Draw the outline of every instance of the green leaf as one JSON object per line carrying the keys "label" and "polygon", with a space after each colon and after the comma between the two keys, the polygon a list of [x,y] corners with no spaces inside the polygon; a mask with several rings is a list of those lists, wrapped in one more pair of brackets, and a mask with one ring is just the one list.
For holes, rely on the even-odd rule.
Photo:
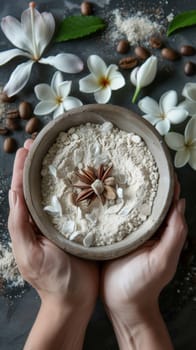
{"label": "green leaf", "polygon": [[68,40],[80,38],[86,36],[99,30],[104,29],[106,25],[104,21],[100,18],[96,16],[85,16],[79,15],[77,16],[71,16],[64,19],[61,23],[57,33],[55,37],[55,41],[58,42],[66,41]]}
{"label": "green leaf", "polygon": [[194,25],[196,24],[196,10],[192,10],[184,12],[183,12],[175,16],[174,18],[170,24],[167,31],[167,36],[171,35],[173,32],[181,28],[182,28]]}

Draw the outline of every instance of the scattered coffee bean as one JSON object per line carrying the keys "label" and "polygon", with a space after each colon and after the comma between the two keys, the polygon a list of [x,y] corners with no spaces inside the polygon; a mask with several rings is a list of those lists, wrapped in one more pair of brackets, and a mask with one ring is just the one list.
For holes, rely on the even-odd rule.
{"label": "scattered coffee bean", "polygon": [[10,109],[12,110],[7,110],[6,113],[6,118],[11,119],[17,119],[19,116],[19,111],[16,109]]}
{"label": "scattered coffee bean", "polygon": [[120,40],[118,44],[116,49],[118,53],[124,54],[128,52],[130,47],[129,41],[127,40]]}
{"label": "scattered coffee bean", "polygon": [[163,48],[161,52],[163,58],[173,61],[178,59],[179,57],[179,53],[173,49],[171,48]]}
{"label": "scattered coffee bean", "polygon": [[20,103],[19,106],[19,115],[21,119],[25,119],[26,120],[31,118],[32,116],[32,109],[31,104],[25,101],[24,101]]}
{"label": "scattered coffee bean", "polygon": [[195,54],[196,52],[195,48],[193,46],[187,45],[183,45],[182,47],[181,45],[180,51],[181,55],[186,56],[190,56]]}
{"label": "scattered coffee bean", "polygon": [[137,57],[138,57],[143,60],[147,59],[150,55],[150,53],[146,48],[141,46],[137,46],[134,51]]}
{"label": "scattered coffee bean", "polygon": [[16,98],[16,96],[8,97],[6,93],[4,92],[0,92],[0,102],[3,103],[9,103],[13,102]]}
{"label": "scattered coffee bean", "polygon": [[123,69],[131,69],[137,66],[138,64],[139,63],[137,58],[133,56],[129,56],[129,57],[122,58],[119,62],[119,67]]}
{"label": "scattered coffee bean", "polygon": [[81,11],[82,15],[83,15],[87,16],[92,14],[92,4],[89,2],[85,1],[81,3]]}
{"label": "scattered coffee bean", "polygon": [[0,135],[6,135],[9,131],[6,127],[2,126],[0,126]]}
{"label": "scattered coffee bean", "polygon": [[3,147],[4,151],[4,152],[8,153],[12,153],[15,152],[16,148],[16,143],[15,139],[11,138],[12,137],[7,137],[4,141]]}
{"label": "scattered coffee bean", "polygon": [[38,133],[39,132],[33,132],[31,135],[31,137],[33,140],[37,137]]}
{"label": "scattered coffee bean", "polygon": [[34,117],[30,119],[29,120],[26,125],[25,130],[27,133],[32,134],[38,130],[39,124],[39,119],[36,117]]}
{"label": "scattered coffee bean", "polygon": [[149,42],[152,48],[159,49],[163,47],[163,42],[161,38],[157,36],[152,36],[151,38],[150,36]]}
{"label": "scattered coffee bean", "polygon": [[184,73],[189,76],[194,75],[196,72],[196,64],[190,61],[186,63],[185,62],[184,69]]}
{"label": "scattered coffee bean", "polygon": [[17,130],[21,127],[20,126],[17,120],[16,119],[12,119],[8,118],[6,119],[6,123],[5,123],[7,128],[10,130]]}

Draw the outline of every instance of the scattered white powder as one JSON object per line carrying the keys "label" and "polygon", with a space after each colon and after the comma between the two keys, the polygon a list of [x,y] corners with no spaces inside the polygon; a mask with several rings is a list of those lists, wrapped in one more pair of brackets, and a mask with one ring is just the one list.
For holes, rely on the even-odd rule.
{"label": "scattered white powder", "polygon": [[[152,155],[144,142],[140,136],[117,129],[110,122],[106,122],[101,125],[88,123],[75,128],[71,128],[68,132],[61,132],[56,141],[49,150],[44,159],[41,173],[42,177],[42,188],[43,206],[50,216],[52,222],[56,229],[67,239],[73,240],[86,246],[99,246],[108,245],[121,240],[126,236],[137,229],[142,223],[146,221],[151,212],[154,200],[157,190],[159,176],[156,164]],[[102,205],[101,201],[97,198],[87,205],[86,201],[79,202],[77,206],[72,202],[71,197],[73,191],[79,193],[81,190],[72,186],[77,182],[78,178],[74,172],[78,169],[83,169],[89,165],[96,169],[102,164],[106,166],[113,165],[111,175],[115,180],[117,196],[116,200],[106,200],[106,204]]]}
{"label": "scattered white powder", "polygon": [[114,25],[113,29],[110,34],[111,39],[115,41],[115,40],[119,39],[119,34],[120,34],[127,38],[131,45],[135,45],[139,43],[143,43],[152,35],[159,32],[163,29],[162,25],[156,21],[151,19],[151,18],[140,11],[133,15],[129,17],[125,17],[121,15],[119,9],[115,9],[112,13],[114,17]]}
{"label": "scattered white powder", "polygon": [[0,283],[2,284],[6,283],[9,284],[9,287],[15,287],[24,286],[24,281],[18,270],[12,251],[11,243],[6,247],[4,247],[0,242]]}

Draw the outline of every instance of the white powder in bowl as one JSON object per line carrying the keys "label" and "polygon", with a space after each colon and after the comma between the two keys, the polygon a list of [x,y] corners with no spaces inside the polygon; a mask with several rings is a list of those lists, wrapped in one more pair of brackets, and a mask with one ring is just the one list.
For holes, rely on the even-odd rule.
{"label": "white powder in bowl", "polygon": [[[88,123],[71,129],[66,132],[61,132],[56,141],[49,150],[44,159],[41,172],[42,178],[41,186],[42,190],[43,206],[49,215],[52,223],[59,232],[66,238],[87,246],[99,246],[108,245],[121,240],[126,236],[134,231],[145,222],[151,213],[153,204],[157,191],[159,175],[156,163],[150,151],[140,136],[133,133],[128,133],[119,129],[114,127],[109,121],[101,125]],[[115,185],[116,199],[107,199],[103,205],[101,201],[97,196],[89,205],[87,200],[77,202],[76,206],[72,199],[73,193],[80,193],[81,189],[73,187],[78,179],[76,172],[89,166],[97,169],[102,164],[106,167],[112,165],[111,175],[115,180]]]}

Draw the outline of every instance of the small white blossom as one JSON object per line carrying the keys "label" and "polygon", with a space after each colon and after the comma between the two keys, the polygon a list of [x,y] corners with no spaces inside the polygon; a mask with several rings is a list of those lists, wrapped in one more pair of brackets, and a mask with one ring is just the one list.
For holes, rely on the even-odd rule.
{"label": "small white blossom", "polygon": [[171,124],[177,124],[183,122],[187,118],[188,114],[187,110],[182,106],[177,106],[178,99],[176,91],[170,90],[162,95],[158,104],[156,100],[155,100],[147,96],[139,101],[138,105],[141,110],[147,114],[143,115],[144,120],[145,119],[155,126],[155,127],[161,135],[165,135],[169,132]]}
{"label": "small white blossom", "polygon": [[187,124],[185,130],[184,135],[182,135],[178,133],[172,132],[168,133],[165,137],[165,140],[167,144],[172,150],[177,151],[175,156],[175,160],[174,161],[175,167],[179,168],[182,167],[188,162],[191,167],[195,170],[196,170],[196,118],[192,118]]}
{"label": "small white blossom", "polygon": [[153,80],[154,80],[157,73],[157,61],[158,63],[157,57],[152,55],[139,67],[137,67],[131,71],[130,79],[132,83],[136,87],[134,95],[132,99],[132,103],[136,103],[135,102],[142,88],[147,86],[151,84]]}
{"label": "small white blossom", "polygon": [[190,83],[185,84],[184,88],[182,92],[182,96],[186,97],[185,98],[185,100],[181,103],[181,107],[182,106],[188,111],[190,116],[195,117],[196,117],[196,83],[192,83],[188,82]]}
{"label": "small white blossom", "polygon": [[0,52],[0,66],[5,64],[17,56],[22,56],[28,59],[29,61],[19,64],[12,73],[9,80],[4,89],[8,96],[12,96],[16,94],[24,88],[28,81],[31,73],[32,67],[35,62],[51,65],[57,69],[67,73],[75,73],[80,72],[83,68],[83,64],[81,60],[78,56],[71,54],[63,54],[63,53],[45,58],[41,58],[44,51],[52,39],[55,29],[55,21],[51,13],[46,12],[40,13],[35,8],[36,4],[33,2],[29,2],[29,8],[22,13],[20,22],[15,18],[11,16],[4,17],[1,22],[1,28],[7,38],[16,48]]}
{"label": "small white blossom", "polygon": [[80,91],[87,93],[94,93],[94,96],[97,103],[105,104],[111,99],[112,90],[117,90],[121,88],[125,85],[125,80],[121,73],[117,71],[118,69],[117,65],[112,64],[107,67],[104,61],[97,55],[92,55],[88,57],[87,63],[88,67],[91,74],[79,80],[79,85]]}
{"label": "small white blossom", "polygon": [[40,84],[36,85],[34,90],[37,98],[41,101],[35,106],[34,113],[37,115],[45,115],[53,112],[53,117],[56,118],[67,110],[81,106],[82,102],[78,99],[69,95],[71,88],[71,81],[63,81],[62,73],[57,71],[53,76],[51,83],[51,86],[47,84]]}

